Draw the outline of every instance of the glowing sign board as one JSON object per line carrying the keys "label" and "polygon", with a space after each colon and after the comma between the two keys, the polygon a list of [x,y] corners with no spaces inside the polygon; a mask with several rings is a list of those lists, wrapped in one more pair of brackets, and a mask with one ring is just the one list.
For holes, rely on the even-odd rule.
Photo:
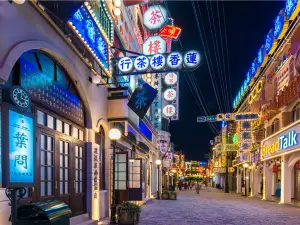
{"label": "glowing sign board", "polygon": [[165,26],[160,32],[159,35],[163,37],[166,37],[177,40],[179,37],[181,33],[181,28],[170,25]]}
{"label": "glowing sign board", "polygon": [[152,32],[156,32],[157,31],[165,26],[168,20],[167,10],[162,6],[160,5],[151,5],[144,14],[143,17],[144,21],[144,25],[148,30]]}
{"label": "glowing sign board", "polygon": [[143,44],[143,53],[144,55],[148,55],[161,54],[166,53],[167,44],[165,40],[162,37],[158,36],[150,36]]}
{"label": "glowing sign board", "polygon": [[163,109],[163,114],[167,117],[171,117],[175,115],[176,111],[176,110],[175,106],[174,106],[170,104],[168,105],[166,105]]}
{"label": "glowing sign board", "polygon": [[177,95],[176,90],[172,88],[167,89],[164,93],[164,96],[165,100],[170,101],[172,101],[176,99]]}
{"label": "glowing sign board", "polygon": [[172,72],[170,73],[169,73],[166,75],[165,76],[164,80],[165,84],[169,85],[173,85],[176,84],[176,83],[178,79],[177,74]]}

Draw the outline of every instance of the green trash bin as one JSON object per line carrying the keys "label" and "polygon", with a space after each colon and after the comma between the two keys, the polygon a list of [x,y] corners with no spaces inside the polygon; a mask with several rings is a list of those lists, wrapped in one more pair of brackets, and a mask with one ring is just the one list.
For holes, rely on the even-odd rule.
{"label": "green trash bin", "polygon": [[64,203],[57,200],[46,200],[48,201],[43,201],[35,203],[29,205],[25,205],[18,207],[17,224],[18,225],[69,225],[70,223],[69,218],[72,212],[71,211],[69,207]]}

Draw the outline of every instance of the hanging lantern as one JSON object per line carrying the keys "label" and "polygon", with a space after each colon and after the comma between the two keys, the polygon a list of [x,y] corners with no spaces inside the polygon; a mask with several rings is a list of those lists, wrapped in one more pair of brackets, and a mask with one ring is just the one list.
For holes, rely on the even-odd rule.
{"label": "hanging lantern", "polygon": [[299,160],[296,164],[297,171],[298,170],[300,170],[300,162]]}
{"label": "hanging lantern", "polygon": [[271,171],[275,172],[278,172],[278,167],[276,163],[273,165],[273,170]]}

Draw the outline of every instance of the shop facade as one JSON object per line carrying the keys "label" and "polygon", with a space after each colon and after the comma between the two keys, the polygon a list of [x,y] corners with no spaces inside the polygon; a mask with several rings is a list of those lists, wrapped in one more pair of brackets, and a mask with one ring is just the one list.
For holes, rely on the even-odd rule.
{"label": "shop facade", "polygon": [[[5,32],[0,38],[1,46],[0,63],[1,61],[0,74],[3,93],[12,87],[18,86],[30,96],[31,102],[31,110],[34,115],[35,123],[36,156],[35,160],[37,185],[33,188],[28,188],[26,196],[20,201],[25,203],[51,199],[56,199],[66,203],[72,210],[71,224],[75,224],[84,217],[93,220],[98,220],[102,217],[108,216],[109,203],[105,194],[109,189],[109,183],[102,182],[109,173],[109,163],[110,153],[110,142],[107,136],[109,125],[107,121],[107,90],[105,86],[98,87],[88,80],[91,73],[89,66],[67,42],[58,29],[53,29],[53,25],[46,20],[42,13],[37,11],[32,4],[28,2],[20,6],[6,2],[0,2],[0,6],[6,9],[1,12],[1,19],[0,26],[2,30],[12,31],[9,24],[17,24],[13,32]],[[10,209],[5,193],[5,188],[1,188],[0,192],[1,200],[0,224],[7,225]]]}
{"label": "shop facade", "polygon": [[281,184],[280,197],[280,203],[287,203],[291,202],[291,199],[299,200],[299,167],[300,153],[299,142],[300,122],[296,120],[296,122],[282,129],[277,133],[273,135],[262,141],[261,157],[263,162],[264,168],[264,187],[265,192],[263,198],[266,199],[270,197],[275,194],[276,190],[276,185],[279,180]]}

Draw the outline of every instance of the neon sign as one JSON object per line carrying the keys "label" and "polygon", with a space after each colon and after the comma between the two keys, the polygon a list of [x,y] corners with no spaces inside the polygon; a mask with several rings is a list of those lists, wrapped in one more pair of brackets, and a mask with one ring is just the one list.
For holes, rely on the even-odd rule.
{"label": "neon sign", "polygon": [[165,26],[160,32],[159,35],[163,37],[166,37],[177,40],[179,37],[181,33],[181,28],[170,25]]}
{"label": "neon sign", "polygon": [[290,148],[294,147],[298,145],[298,134],[295,130],[291,130],[293,131],[289,131],[286,135],[282,135],[278,137],[280,138],[276,138],[276,141],[268,145],[263,144],[262,147],[261,157],[265,157],[266,155],[270,155],[275,153],[281,150],[286,150]]}
{"label": "neon sign", "polygon": [[168,19],[167,12],[167,11],[163,6],[159,5],[152,5],[154,6],[150,6],[144,14],[143,16],[144,22],[145,27],[150,31],[152,31],[154,32],[160,29],[165,25],[166,25]]}

